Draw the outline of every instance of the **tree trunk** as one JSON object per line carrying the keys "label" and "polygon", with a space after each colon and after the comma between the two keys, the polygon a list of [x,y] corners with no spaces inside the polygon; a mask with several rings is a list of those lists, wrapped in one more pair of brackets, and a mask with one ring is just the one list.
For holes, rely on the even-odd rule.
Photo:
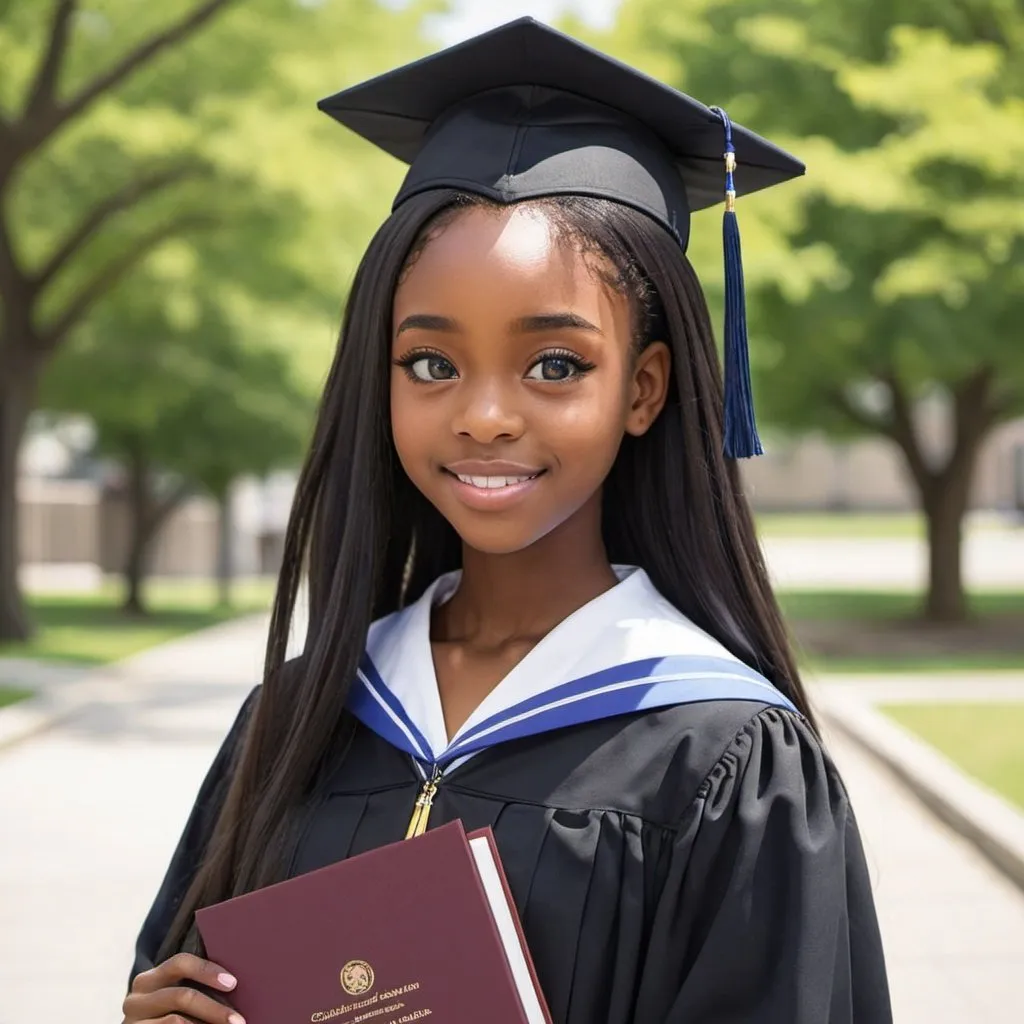
{"label": "tree trunk", "polygon": [[17,489],[18,458],[35,390],[36,374],[30,366],[12,366],[13,360],[2,360],[0,364],[0,642],[26,640],[31,635],[32,627],[21,591],[18,577],[19,559],[19,541]]}
{"label": "tree trunk", "polygon": [[940,623],[962,622],[969,614],[962,574],[962,523],[967,510],[968,490],[961,488],[933,486],[922,497],[922,507],[926,518],[928,549],[928,585],[925,599],[924,614],[929,621]]}
{"label": "tree trunk", "polygon": [[996,421],[997,415],[993,400],[994,375],[989,368],[981,368],[956,386],[952,392],[953,445],[948,459],[938,467],[929,466],[914,425],[909,398],[894,376],[888,380],[892,397],[892,419],[886,432],[899,446],[906,460],[910,478],[917,488],[921,508],[926,518],[929,572],[923,612],[928,621],[938,623],[960,622],[968,617],[968,604],[962,574],[962,524],[968,508],[971,486],[981,445]]}
{"label": "tree trunk", "polygon": [[128,480],[129,524],[129,547],[124,571],[125,589],[124,613],[141,616],[149,614],[144,599],[145,583],[150,572],[153,546],[168,518],[189,494],[188,484],[183,481],[163,496],[157,493],[157,484],[144,441],[140,438],[133,438],[127,443],[125,461]]}
{"label": "tree trunk", "polygon": [[147,459],[137,447],[126,460],[128,479],[129,546],[124,570],[125,596],[123,611],[128,615],[139,616],[147,615],[143,594],[144,583],[148,568],[150,548],[154,533],[152,526],[152,497],[150,493],[150,473]]}
{"label": "tree trunk", "polygon": [[230,488],[226,488],[218,497],[217,581],[219,605],[224,608],[231,607],[231,587],[233,576],[232,537],[232,512]]}

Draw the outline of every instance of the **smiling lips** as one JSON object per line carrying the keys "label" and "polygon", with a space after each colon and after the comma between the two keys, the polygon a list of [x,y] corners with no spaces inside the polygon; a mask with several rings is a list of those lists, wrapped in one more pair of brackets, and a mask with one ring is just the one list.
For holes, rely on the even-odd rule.
{"label": "smiling lips", "polygon": [[544,473],[544,469],[509,462],[489,461],[462,461],[445,465],[444,470],[461,502],[472,508],[482,510],[494,510],[512,504],[533,487],[540,476]]}
{"label": "smiling lips", "polygon": [[537,474],[521,476],[489,476],[454,474],[462,483],[471,485],[479,489],[496,489],[522,483],[536,478]]}

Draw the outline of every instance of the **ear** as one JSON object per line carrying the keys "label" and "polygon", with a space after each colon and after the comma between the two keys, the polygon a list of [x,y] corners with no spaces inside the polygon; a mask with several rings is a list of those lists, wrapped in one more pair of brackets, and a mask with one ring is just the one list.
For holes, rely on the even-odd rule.
{"label": "ear", "polygon": [[626,432],[634,436],[643,435],[659,415],[667,399],[671,370],[671,353],[669,347],[663,342],[658,341],[649,343],[635,359],[632,379],[630,384],[631,394],[630,408],[625,425]]}

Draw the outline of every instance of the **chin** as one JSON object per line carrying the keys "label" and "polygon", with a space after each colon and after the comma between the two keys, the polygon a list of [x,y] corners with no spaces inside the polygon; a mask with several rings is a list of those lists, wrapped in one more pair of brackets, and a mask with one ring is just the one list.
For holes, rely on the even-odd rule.
{"label": "chin", "polygon": [[452,525],[465,545],[478,552],[489,555],[511,555],[527,549],[545,536],[548,531],[531,531],[517,528],[508,524],[494,524],[490,527],[475,524],[471,526],[452,522]]}
{"label": "chin", "polygon": [[436,506],[467,547],[486,555],[510,555],[526,550],[557,529],[564,519],[548,511],[548,515],[530,515],[525,507],[500,513],[479,512],[446,503]]}

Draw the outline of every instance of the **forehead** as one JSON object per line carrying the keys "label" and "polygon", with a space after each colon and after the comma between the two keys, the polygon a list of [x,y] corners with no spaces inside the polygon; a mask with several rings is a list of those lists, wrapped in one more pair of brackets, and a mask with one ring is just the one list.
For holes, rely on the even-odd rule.
{"label": "forehead", "polygon": [[582,255],[580,248],[541,205],[521,204],[498,208],[472,207],[456,214],[454,219],[429,234],[426,243],[409,266],[396,292],[396,305],[458,290],[468,297],[477,289],[500,288],[505,295],[524,289],[531,290],[541,302],[555,298],[565,301],[580,301],[601,293],[607,302],[609,290],[601,274],[608,264],[597,255]]}

